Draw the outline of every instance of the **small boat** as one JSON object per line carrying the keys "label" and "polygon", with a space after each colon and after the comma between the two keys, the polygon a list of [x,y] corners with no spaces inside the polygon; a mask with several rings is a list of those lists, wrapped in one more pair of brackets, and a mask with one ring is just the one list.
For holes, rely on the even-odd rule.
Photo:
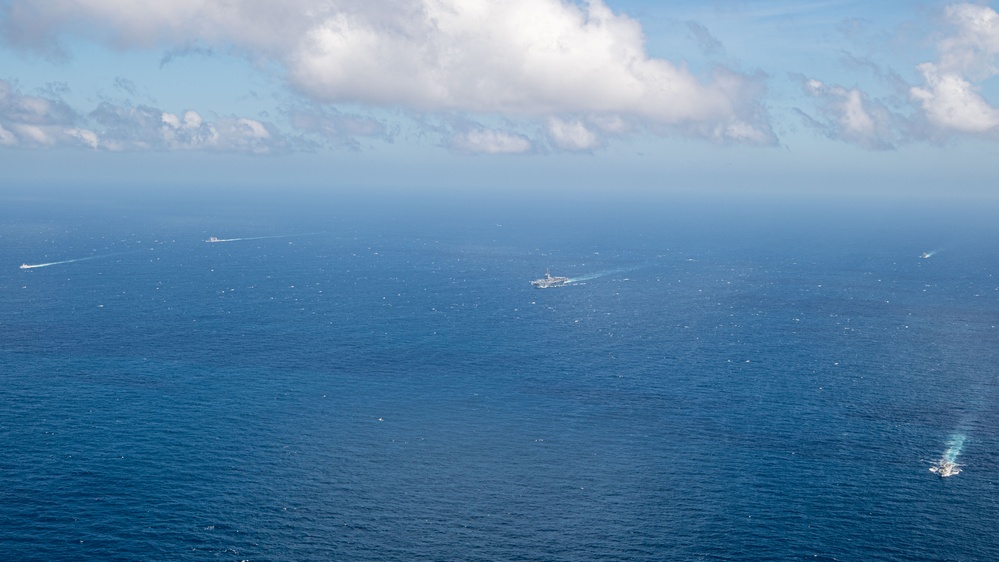
{"label": "small boat", "polygon": [[211,236],[210,238],[206,240],[206,242],[211,243],[223,242],[222,241],[222,240],[214,236]]}
{"label": "small boat", "polygon": [[18,268],[23,269],[30,269],[31,267],[31,266],[25,263]]}

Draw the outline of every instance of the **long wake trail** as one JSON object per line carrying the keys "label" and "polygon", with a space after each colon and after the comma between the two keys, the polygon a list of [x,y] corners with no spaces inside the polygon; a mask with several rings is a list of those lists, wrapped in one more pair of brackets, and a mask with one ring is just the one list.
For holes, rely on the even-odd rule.
{"label": "long wake trail", "polygon": [[948,447],[943,456],[943,460],[952,463],[956,463],[957,459],[960,454],[966,439],[966,436],[962,433],[954,433],[948,443]]}
{"label": "long wake trail", "polygon": [[962,465],[958,460],[968,440],[968,436],[974,431],[977,424],[975,423],[979,413],[991,399],[982,382],[978,383],[971,386],[971,396],[977,397],[969,400],[970,410],[964,413],[950,434],[946,444],[946,448],[930,470],[941,476],[950,476],[960,474]]}
{"label": "long wake trail", "polygon": [[105,257],[108,257],[116,254],[110,254],[106,255],[98,255],[66,260],[36,264],[30,264],[24,263],[18,268],[23,269],[31,269],[47,267],[83,261]]}
{"label": "long wake trail", "polygon": [[577,277],[569,278],[568,283],[573,283],[586,281],[603,277],[615,274],[633,271],[638,269],[642,266],[636,265],[634,266],[629,266],[605,270]]}
{"label": "long wake trail", "polygon": [[947,443],[948,447],[940,459],[934,462],[933,466],[928,470],[942,477],[950,477],[961,473],[961,465],[956,462],[966,441],[966,434],[959,432],[955,432],[950,438]]}
{"label": "long wake trail", "polygon": [[273,235],[269,236],[243,237],[220,239],[222,238],[212,237],[206,240],[206,242],[213,243],[219,243],[243,241],[271,239],[297,237],[315,235],[319,233],[306,233],[302,234]]}

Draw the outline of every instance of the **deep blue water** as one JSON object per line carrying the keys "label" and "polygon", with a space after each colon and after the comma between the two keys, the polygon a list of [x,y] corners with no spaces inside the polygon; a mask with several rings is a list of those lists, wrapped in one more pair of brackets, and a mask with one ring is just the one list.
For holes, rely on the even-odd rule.
{"label": "deep blue water", "polygon": [[[636,204],[588,201],[397,197],[247,200],[35,199],[8,197],[0,210],[0,547],[5,560],[688,560],[694,559],[991,560],[999,556],[999,228],[988,210],[816,204],[778,205],[659,200]],[[962,473],[943,480],[927,470],[958,435],[967,439],[956,454]],[[559,289],[534,290],[528,282],[547,271],[581,280]],[[208,245],[208,236],[244,239]],[[66,262],[22,271],[18,265]]]}

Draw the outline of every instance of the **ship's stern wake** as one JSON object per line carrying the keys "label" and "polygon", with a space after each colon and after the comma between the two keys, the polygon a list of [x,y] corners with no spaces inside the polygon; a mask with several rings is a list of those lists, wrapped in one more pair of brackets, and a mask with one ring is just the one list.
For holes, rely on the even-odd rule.
{"label": "ship's stern wake", "polygon": [[963,447],[966,437],[962,434],[957,434],[952,437],[948,444],[948,448],[941,458],[932,465],[928,470],[944,478],[956,475],[961,472],[961,465],[956,462],[957,458]]}

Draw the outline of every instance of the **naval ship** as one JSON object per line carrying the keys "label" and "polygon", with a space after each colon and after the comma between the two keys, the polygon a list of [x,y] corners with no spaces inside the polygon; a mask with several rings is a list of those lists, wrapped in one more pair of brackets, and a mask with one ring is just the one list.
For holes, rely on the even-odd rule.
{"label": "naval ship", "polygon": [[547,271],[545,277],[532,281],[531,284],[536,288],[542,289],[562,286],[569,283],[569,278],[560,276],[552,277]]}
{"label": "naval ship", "polygon": [[942,459],[928,470],[937,474],[942,478],[945,478],[950,476],[959,474],[961,471],[959,467],[960,465],[954,462]]}

